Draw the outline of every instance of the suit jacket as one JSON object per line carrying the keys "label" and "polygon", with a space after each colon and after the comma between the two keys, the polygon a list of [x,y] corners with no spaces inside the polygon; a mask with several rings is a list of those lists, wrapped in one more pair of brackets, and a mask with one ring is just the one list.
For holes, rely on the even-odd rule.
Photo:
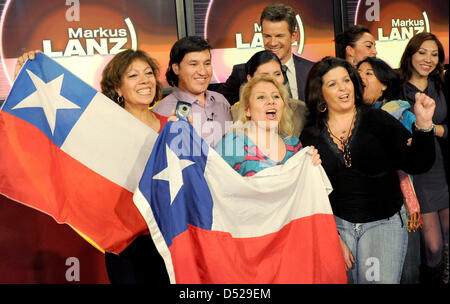
{"label": "suit jacket", "polygon": [[[224,95],[231,105],[239,101],[239,90],[241,85],[247,81],[245,67],[245,63],[234,66],[231,74],[225,83],[221,84],[216,91]],[[314,64],[314,62],[308,60],[298,56],[293,55],[294,65],[295,65],[298,93],[300,100],[305,100],[304,94],[307,76],[310,70]]]}

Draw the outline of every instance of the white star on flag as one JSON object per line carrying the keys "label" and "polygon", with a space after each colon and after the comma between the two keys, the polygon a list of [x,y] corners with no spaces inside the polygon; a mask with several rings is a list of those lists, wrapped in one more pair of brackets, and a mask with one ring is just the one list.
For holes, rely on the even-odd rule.
{"label": "white star on flag", "polygon": [[179,159],[175,153],[166,145],[166,155],[168,167],[163,170],[157,174],[153,176],[153,179],[164,180],[169,182],[170,193],[171,201],[171,206],[176,196],[183,185],[182,170],[191,165],[195,163],[191,161],[184,159]]}
{"label": "white star on flag", "polygon": [[80,107],[64,97],[60,94],[64,76],[64,74],[62,74],[48,83],[46,83],[41,79],[29,70],[26,70],[36,88],[35,92],[28,96],[11,109],[38,107],[42,107],[50,127],[52,134],[54,134],[56,119],[56,111],[59,109],[80,109]]}

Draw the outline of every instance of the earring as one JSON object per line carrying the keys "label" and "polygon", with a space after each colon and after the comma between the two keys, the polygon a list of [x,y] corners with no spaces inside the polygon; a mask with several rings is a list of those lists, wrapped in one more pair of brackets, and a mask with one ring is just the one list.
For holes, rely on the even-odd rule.
{"label": "earring", "polygon": [[122,104],[124,103],[124,99],[123,96],[118,96],[117,99],[117,103],[121,105]]}
{"label": "earring", "polygon": [[327,104],[324,102],[320,103],[317,107],[319,112],[324,113],[326,110],[327,112]]}

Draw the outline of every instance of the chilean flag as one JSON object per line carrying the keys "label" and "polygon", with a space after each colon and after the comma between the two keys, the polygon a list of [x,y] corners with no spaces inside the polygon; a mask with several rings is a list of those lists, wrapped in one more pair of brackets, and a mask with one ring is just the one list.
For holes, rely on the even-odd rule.
{"label": "chilean flag", "polygon": [[306,148],[297,153],[284,164],[263,170],[251,177],[243,177],[236,172],[194,132],[193,127],[184,121],[167,123],[156,143],[134,196],[134,202],[146,220],[156,246],[163,258],[172,283],[347,283],[343,256],[334,219],[328,197],[332,189],[329,181],[322,167],[312,165],[310,148]]}
{"label": "chilean flag", "polygon": [[40,52],[33,61],[27,61],[22,68],[0,113],[0,136],[2,144],[0,151],[0,193],[14,200],[51,215],[59,223],[67,223],[104,250],[117,253],[121,252],[137,235],[148,232],[146,223],[133,203],[132,197],[157,137],[155,132],[105,96],[99,93],[58,64]]}

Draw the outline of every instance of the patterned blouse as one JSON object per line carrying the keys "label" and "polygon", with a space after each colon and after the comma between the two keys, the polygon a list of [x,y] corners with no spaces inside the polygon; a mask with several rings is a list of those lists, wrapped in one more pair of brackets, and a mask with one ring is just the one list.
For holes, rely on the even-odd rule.
{"label": "patterned blouse", "polygon": [[254,142],[243,133],[228,132],[215,147],[215,149],[224,159],[230,166],[243,176],[251,176],[264,169],[267,168],[278,165],[283,164],[296,153],[303,148],[303,147],[298,137],[293,136],[288,139],[286,136],[280,135],[286,144],[286,154],[282,161],[278,162],[271,159],[264,155]]}

